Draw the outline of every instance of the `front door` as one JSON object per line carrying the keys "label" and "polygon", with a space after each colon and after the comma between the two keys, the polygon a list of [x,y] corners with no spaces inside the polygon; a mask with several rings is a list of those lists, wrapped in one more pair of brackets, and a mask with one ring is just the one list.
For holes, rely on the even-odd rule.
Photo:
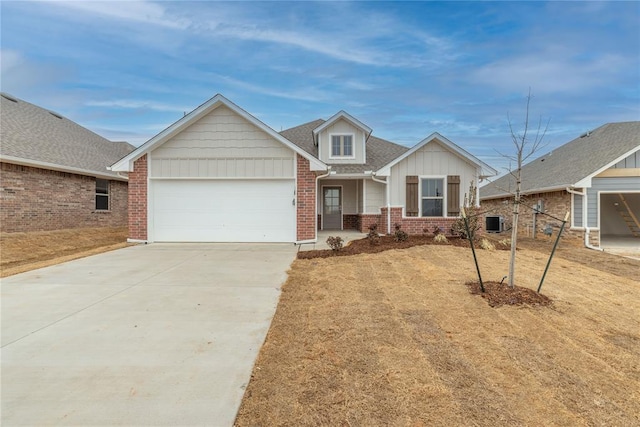
{"label": "front door", "polygon": [[323,229],[342,229],[342,206],[341,187],[323,187]]}

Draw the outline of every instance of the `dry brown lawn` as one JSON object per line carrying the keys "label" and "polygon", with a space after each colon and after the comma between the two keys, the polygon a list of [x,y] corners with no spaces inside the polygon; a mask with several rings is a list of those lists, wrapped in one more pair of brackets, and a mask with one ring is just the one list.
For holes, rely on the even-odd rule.
{"label": "dry brown lawn", "polygon": [[[464,283],[476,279],[470,249],[448,246],[421,246],[381,253],[294,261],[273,322],[257,361],[236,421],[238,426],[498,426],[640,426],[640,261],[620,261],[622,273],[613,274],[605,264],[618,259],[592,251],[584,252],[587,262],[572,253],[555,259],[542,291],[555,302],[549,307],[509,306],[491,308],[484,299],[470,294]],[[549,252],[522,248],[519,253],[516,281],[521,286],[536,289]],[[484,280],[500,280],[508,269],[508,251],[478,251]]]}
{"label": "dry brown lawn", "polygon": [[127,246],[127,228],[89,228],[23,233],[0,233],[0,278],[23,272],[52,265],[95,254]]}

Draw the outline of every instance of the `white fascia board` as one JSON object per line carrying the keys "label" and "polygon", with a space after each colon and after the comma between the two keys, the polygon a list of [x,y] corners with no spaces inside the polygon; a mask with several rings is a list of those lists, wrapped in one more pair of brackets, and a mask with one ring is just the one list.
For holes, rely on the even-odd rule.
{"label": "white fascia board", "polygon": [[321,161],[294,144],[276,132],[268,126],[220,94],[218,94],[213,97],[165,129],[122,159],[111,166],[111,170],[116,171],[133,171],[133,166],[134,162],[145,154],[150,152],[153,148],[162,144],[182,131],[189,126],[221,105],[225,106],[233,111],[272,137],[303,157],[310,161],[310,169],[314,171],[323,170],[327,170],[327,166]]}
{"label": "white fascia board", "polygon": [[0,155],[0,161],[13,164],[63,172],[76,174],[79,175],[89,176],[103,179],[121,181],[128,181],[128,178],[115,174],[108,174],[106,166],[104,173],[96,171],[50,163],[4,155]]}
{"label": "white fascia board", "polygon": [[456,154],[480,168],[480,175],[484,177],[494,176],[498,174],[497,170],[496,170],[476,157],[460,147],[437,132],[434,132],[426,138],[421,141],[406,152],[378,170],[376,175],[385,176],[389,176],[391,168],[423,147],[434,140],[436,140]]}
{"label": "white fascia board", "polygon": [[366,135],[365,141],[372,132],[372,129],[368,126],[363,123],[343,110],[341,110],[312,131],[314,139],[317,145],[316,136],[325,129],[340,119],[344,119],[363,131]]}
{"label": "white fascia board", "polygon": [[592,184],[592,178],[608,169],[632,154],[640,150],[640,145],[630,150],[589,175],[575,183],[572,187],[583,188],[591,188]]}

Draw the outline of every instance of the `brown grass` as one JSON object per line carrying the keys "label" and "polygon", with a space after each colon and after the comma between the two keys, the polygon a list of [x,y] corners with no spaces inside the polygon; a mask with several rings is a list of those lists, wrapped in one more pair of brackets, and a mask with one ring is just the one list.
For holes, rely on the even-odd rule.
{"label": "brown grass", "polygon": [[[627,277],[600,270],[598,262],[588,266],[562,256],[555,259],[542,291],[555,302],[547,307],[515,306],[490,307],[483,299],[470,293],[464,282],[476,280],[470,249],[450,246],[418,246],[381,253],[295,261],[282,291],[281,300],[266,341],[260,353],[236,421],[238,426],[393,426],[598,425],[623,426],[640,425],[640,285],[636,275]],[[520,249],[516,283],[531,290],[536,288],[548,254],[528,249]],[[478,251],[484,280],[499,281],[508,269],[508,251]]]}
{"label": "brown grass", "polygon": [[127,228],[82,228],[41,232],[19,233],[0,233],[0,277],[5,277],[27,271],[48,266],[99,253],[127,246]]}

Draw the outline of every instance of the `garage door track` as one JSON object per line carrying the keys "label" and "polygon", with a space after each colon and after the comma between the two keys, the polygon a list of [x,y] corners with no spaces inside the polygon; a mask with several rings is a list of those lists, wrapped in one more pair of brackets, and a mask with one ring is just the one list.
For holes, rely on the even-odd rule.
{"label": "garage door track", "polygon": [[2,282],[2,425],[189,425],[232,426],[256,357],[274,314],[286,272],[295,255],[295,246],[286,244],[153,244],[126,248],[6,278]]}

